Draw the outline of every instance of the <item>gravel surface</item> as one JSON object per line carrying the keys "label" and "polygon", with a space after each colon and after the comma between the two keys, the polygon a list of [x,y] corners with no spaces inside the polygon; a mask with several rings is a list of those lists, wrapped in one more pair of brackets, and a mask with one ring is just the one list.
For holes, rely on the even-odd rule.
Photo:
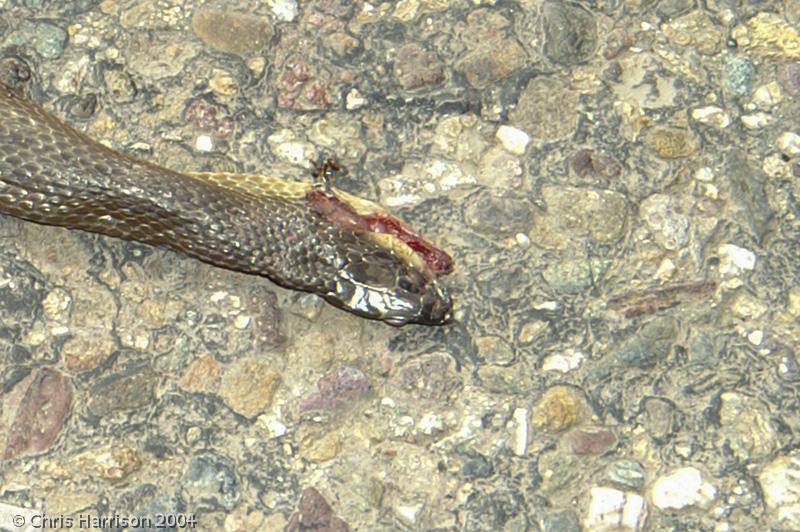
{"label": "gravel surface", "polygon": [[260,1],[136,0],[0,0],[0,79],[22,81],[31,97],[70,123],[115,148],[178,170],[266,173],[299,180],[311,179],[309,160],[332,155],[348,169],[336,186],[386,205],[455,257],[456,269],[445,281],[456,299],[456,321],[449,326],[394,328],[344,313],[311,296],[281,289],[266,279],[221,270],[162,249],[0,217],[0,530],[80,529],[317,530],[799,530],[800,522],[800,3],[669,0],[578,2],[539,0]]}

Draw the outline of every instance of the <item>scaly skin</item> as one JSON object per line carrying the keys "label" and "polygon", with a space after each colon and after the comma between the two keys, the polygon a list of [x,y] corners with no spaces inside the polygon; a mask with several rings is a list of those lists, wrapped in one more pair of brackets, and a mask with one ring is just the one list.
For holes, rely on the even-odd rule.
{"label": "scaly skin", "polygon": [[[39,223],[88,231],[169,248],[223,268],[266,276],[282,286],[316,293],[335,305],[365,317],[382,320],[397,326],[405,323],[442,324],[451,319],[451,300],[423,258],[393,236],[354,230],[333,216],[325,216],[308,198],[312,185],[266,176],[223,173],[183,173],[170,170],[111,149],[86,136],[0,83],[0,212]],[[332,189],[328,197],[352,207],[353,212],[364,213],[372,209],[388,217],[376,205]]]}

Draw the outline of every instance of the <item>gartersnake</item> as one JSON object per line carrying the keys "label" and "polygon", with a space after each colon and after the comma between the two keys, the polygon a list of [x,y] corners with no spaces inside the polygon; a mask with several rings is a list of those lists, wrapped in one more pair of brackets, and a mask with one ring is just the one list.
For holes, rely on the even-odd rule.
{"label": "gartersnake", "polygon": [[35,222],[94,232],[169,248],[220,267],[266,276],[285,287],[317,293],[331,303],[359,315],[398,325],[407,323],[440,324],[451,320],[451,299],[436,277],[452,269],[452,259],[375,204],[332,188],[266,176],[229,173],[190,173],[173,171],[109,148],[84,135],[0,82],[0,212]]}

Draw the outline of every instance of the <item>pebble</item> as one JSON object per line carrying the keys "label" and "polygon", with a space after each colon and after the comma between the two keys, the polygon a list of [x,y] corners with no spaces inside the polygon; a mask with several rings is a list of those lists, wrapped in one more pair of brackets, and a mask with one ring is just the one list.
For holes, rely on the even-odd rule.
{"label": "pebble", "polygon": [[282,141],[280,134],[273,134],[268,137],[268,141],[277,157],[293,165],[305,165],[310,160],[314,159],[315,148],[313,144],[309,142],[292,140]]}
{"label": "pebble", "polygon": [[265,18],[246,14],[212,9],[198,9],[192,19],[192,28],[195,34],[204,42],[213,48],[221,51],[239,55],[246,55],[254,53],[261,49],[269,40],[272,34],[272,29]]}
{"label": "pebble", "polygon": [[259,416],[258,421],[267,431],[270,437],[275,438],[280,438],[286,435],[288,431],[288,427],[275,415],[266,415]]}
{"label": "pebble", "polygon": [[238,485],[236,475],[228,460],[212,453],[202,453],[192,457],[187,467],[182,484],[183,488],[189,496],[187,503],[196,506],[202,501],[213,504],[218,504],[226,510],[231,510],[234,506],[239,497]]}
{"label": "pebble", "polygon": [[139,451],[129,446],[117,444],[107,444],[100,447],[84,451],[73,459],[76,466],[83,474],[87,473],[106,480],[120,481],[125,479],[142,467],[143,461]]}
{"label": "pebble", "polygon": [[183,375],[179,381],[179,385],[183,388],[190,391],[203,391],[207,392],[215,389],[219,382],[220,368],[213,356],[206,354],[194,360],[186,369]]}
{"label": "pebble", "polygon": [[794,96],[800,95],[800,63],[794,62],[786,62],[778,66],[778,80],[782,87],[789,95]]}
{"label": "pebble", "polygon": [[533,425],[554,432],[565,430],[574,425],[580,418],[585,417],[588,408],[582,395],[573,387],[559,385],[546,390],[535,406],[532,421]]}
{"label": "pebble", "polygon": [[602,532],[623,531],[638,531],[644,529],[648,514],[645,500],[642,496],[632,492],[627,492],[612,488],[604,487],[592,487],[590,494],[590,500],[587,514],[584,520],[584,526],[586,530]]}
{"label": "pebble", "polygon": [[371,391],[372,386],[366,374],[358,368],[342,365],[335,368],[330,372],[319,379],[317,385],[318,391],[308,395],[301,400],[299,408],[301,412],[312,410],[336,410],[365,396]]}
{"label": "pebble", "polygon": [[229,72],[225,70],[217,68],[213,68],[211,76],[209,80],[209,87],[216,93],[221,95],[230,97],[234,96],[238,93],[239,89],[238,83],[234,76]]}
{"label": "pebble", "polygon": [[552,262],[547,265],[542,272],[542,276],[546,283],[555,291],[559,293],[574,294],[582,293],[590,287],[592,283],[592,275],[591,264],[584,258],[579,258],[575,259],[564,259]]}
{"label": "pebble", "polygon": [[92,387],[88,407],[91,414],[100,417],[122,412],[147,412],[150,406],[155,400],[155,391],[159,378],[153,369],[148,366],[132,366],[107,376]]}
{"label": "pebble", "polygon": [[688,216],[682,213],[679,204],[672,195],[657,193],[646,198],[641,202],[639,210],[640,216],[652,233],[657,243],[667,250],[675,250],[684,247],[689,239],[690,222]]}
{"label": "pebble", "polygon": [[529,411],[525,408],[516,408],[513,413],[512,418],[512,441],[511,448],[513,453],[517,456],[523,456],[526,454],[528,442],[528,423]]}
{"label": "pebble", "polygon": [[497,196],[489,192],[480,193],[467,204],[464,215],[467,225],[480,234],[499,239],[509,238],[519,233],[525,233],[530,230],[534,215],[534,208],[530,201],[507,194]]}
{"label": "pebble", "polygon": [[547,356],[543,361],[541,370],[545,371],[557,371],[562,373],[566,373],[580,367],[585,357],[582,352],[571,349],[567,349],[566,353],[560,354],[562,353]]}
{"label": "pebble", "polygon": [[497,131],[496,136],[505,150],[514,155],[524,155],[527,146],[530,141],[529,135],[520,129],[511,126],[501,125]]}
{"label": "pebble", "polygon": [[717,496],[717,488],[704,480],[701,471],[693,467],[684,467],[664,476],[659,477],[654,483],[651,489],[650,496],[651,502],[657,507],[664,510],[669,509],[680,509],[690,506],[696,506],[707,509]]}
{"label": "pebble", "polygon": [[520,94],[515,107],[509,114],[509,121],[515,127],[523,130],[541,144],[567,138],[572,134],[578,126],[580,118],[580,108],[578,95],[563,79],[553,76],[537,76],[530,80]]}
{"label": "pebble", "polygon": [[722,275],[737,275],[747,270],[754,270],[756,262],[756,255],[750,250],[731,244],[721,244],[717,251],[720,259],[719,270]]}
{"label": "pebble", "polygon": [[[655,277],[664,282],[670,279],[674,274],[677,268],[673,260],[667,257],[660,262],[660,263],[655,273]],[[714,185],[707,185],[707,187],[711,187]]]}
{"label": "pebble", "polygon": [[358,89],[354,88],[347,93],[345,100],[345,105],[347,110],[354,110],[359,109],[365,106],[369,101]]}
{"label": "pebble", "polygon": [[439,85],[445,80],[444,65],[435,54],[414,43],[410,43],[403,46],[398,50],[394,65],[394,74],[404,89],[409,90],[418,89],[422,87]]}
{"label": "pebble", "polygon": [[501,39],[482,43],[475,49],[458,59],[455,65],[455,69],[462,74],[473,88],[480,89],[488,86],[517,72],[527,65],[527,54],[517,41],[513,39]]}
{"label": "pebble", "polygon": [[770,310],[771,306],[763,301],[748,293],[743,291],[738,291],[734,297],[730,305],[730,310],[733,315],[739,318],[751,320],[756,320],[762,317]]}
{"label": "pebble", "polygon": [[619,367],[619,365],[630,367],[647,368],[654,366],[660,361],[665,359],[671,354],[671,347],[676,340],[677,328],[673,320],[667,316],[665,316],[646,323],[632,335],[623,341],[621,345],[617,348],[609,362]]}
{"label": "pebble", "polygon": [[795,451],[789,454],[777,457],[765,466],[758,477],[768,511],[781,529],[792,530],[800,530],[800,481],[800,452]]}
{"label": "pebble", "polygon": [[641,464],[635,460],[625,459],[613,461],[606,470],[606,477],[613,483],[627,489],[638,490],[643,487],[645,479],[645,471]]}
{"label": "pebble", "polygon": [[395,505],[394,510],[399,519],[408,526],[412,526],[416,524],[424,507],[424,502],[420,501],[413,503],[404,503]]}
{"label": "pebble", "polygon": [[694,153],[699,149],[699,141],[693,132],[686,128],[682,128],[667,126],[656,126],[647,132],[644,138],[645,145],[656,153],[660,157],[664,159],[676,159],[688,157]]}
{"label": "pebble", "polygon": [[764,458],[771,454],[778,444],[776,432],[770,421],[771,415],[767,407],[759,400],[734,392],[725,392],[720,395],[719,422],[723,430],[719,433],[717,444],[718,448],[728,449],[741,460],[756,460]]}
{"label": "pebble", "polygon": [[513,347],[502,337],[495,335],[486,335],[475,338],[475,345],[477,353],[481,360],[489,364],[505,366],[514,362],[515,358]]}
{"label": "pebble", "polygon": [[314,462],[326,462],[335,458],[341,450],[342,442],[338,434],[334,432],[329,432],[317,437],[310,436],[302,440],[299,447],[300,453],[305,459]]}
{"label": "pebble", "polygon": [[692,111],[692,118],[698,122],[714,126],[718,129],[724,129],[732,122],[729,114],[719,107],[715,106],[706,106],[708,107],[697,108]]}
{"label": "pebble", "polygon": [[726,88],[728,93],[735,97],[742,97],[749,94],[753,77],[756,73],[756,68],[750,60],[744,57],[734,56],[727,59],[724,66],[724,79]]}
{"label": "pebble", "polygon": [[330,532],[344,532],[350,529],[348,524],[336,515],[331,506],[315,487],[305,487],[298,503],[298,511],[292,515],[284,530],[287,532],[300,532],[306,530],[324,530]]}
{"label": "pebble", "polygon": [[780,86],[777,82],[774,81],[767,84],[757,87],[754,92],[751,100],[753,105],[760,109],[769,109],[782,101],[782,94]]}
{"label": "pebble", "polygon": [[62,28],[52,23],[44,21],[32,22],[29,20],[24,20],[19,25],[14,32],[9,35],[3,44],[7,46],[19,45],[29,46],[45,59],[56,59],[61,56],[68,41],[68,33]]}
{"label": "pebble", "polygon": [[745,51],[750,51],[763,58],[800,60],[800,33],[793,27],[782,19],[780,15],[767,12],[761,12],[747,20],[745,24],[740,24],[734,27],[731,34],[741,49]]}
{"label": "pebble", "polygon": [[783,154],[789,157],[795,157],[800,155],[800,135],[790,131],[785,131],[777,138],[777,146]]}
{"label": "pebble", "polygon": [[747,338],[750,343],[755,346],[759,346],[763,342],[764,336],[764,332],[760,330],[754,330],[748,334]]}
{"label": "pebble", "polygon": [[590,59],[597,48],[598,42],[597,22],[593,14],[579,5],[562,2],[546,2],[543,9],[544,24],[546,35],[545,48],[545,54],[554,62],[566,65],[575,65]]}
{"label": "pebble", "polygon": [[214,147],[214,143],[212,138],[208,135],[197,135],[195,142],[195,149],[200,152],[208,152],[212,151]]}
{"label": "pebble", "polygon": [[756,129],[760,129],[765,127],[772,123],[774,119],[772,115],[761,111],[755,113],[743,115],[740,119],[743,125],[747,128],[752,130]]}
{"label": "pebble", "polygon": [[599,455],[605,452],[617,443],[616,435],[611,431],[603,427],[593,427],[579,427],[571,430],[564,435],[563,440],[573,454],[580,455]]}
{"label": "pebble", "polygon": [[712,182],[714,179],[714,173],[712,169],[708,167],[701,167],[696,171],[694,176],[696,180],[703,182]]}
{"label": "pebble", "polygon": [[422,416],[417,424],[417,429],[422,433],[428,436],[444,432],[445,424],[444,418],[440,414],[433,412],[428,412],[422,415]]}
{"label": "pebble", "polygon": [[280,375],[274,370],[269,362],[261,358],[240,358],[231,364],[224,372],[220,381],[219,394],[225,403],[234,411],[240,415],[249,418],[253,417],[265,410],[271,404],[274,393],[280,382]]}
{"label": "pebble", "polygon": [[546,248],[573,249],[575,244],[583,245],[588,241],[596,243],[609,243],[617,241],[623,234],[628,213],[627,200],[622,194],[609,190],[600,190],[592,188],[557,186],[542,186],[541,193],[547,211],[534,217],[532,230],[529,236],[538,245]]}
{"label": "pebble", "polygon": [[494,146],[486,151],[482,156],[478,166],[477,176],[478,182],[486,186],[494,189],[509,190],[520,188],[523,176],[523,170],[519,159],[498,146]]}
{"label": "pebble", "polygon": [[266,2],[277,19],[286,22],[291,22],[298,16],[299,10],[298,2],[295,0],[267,0]]}
{"label": "pebble", "polygon": [[22,380],[7,394],[0,396],[0,411],[7,412],[6,419],[0,418],[0,432],[4,437],[0,444],[0,460],[14,458],[21,455],[39,453],[48,449],[53,445],[64,426],[72,407],[73,389],[70,380],[59,372],[50,368],[41,368]]}
{"label": "pebble", "polygon": [[696,10],[662,25],[661,29],[668,39],[678,45],[688,47],[702,54],[711,55],[717,53],[722,46],[725,35],[723,27],[714,21],[703,10]]}
{"label": "pebble", "polygon": [[792,171],[791,166],[788,162],[784,160],[785,155],[781,155],[777,153],[773,153],[766,156],[762,163],[762,169],[764,174],[774,179],[779,178],[789,180],[792,178]]}

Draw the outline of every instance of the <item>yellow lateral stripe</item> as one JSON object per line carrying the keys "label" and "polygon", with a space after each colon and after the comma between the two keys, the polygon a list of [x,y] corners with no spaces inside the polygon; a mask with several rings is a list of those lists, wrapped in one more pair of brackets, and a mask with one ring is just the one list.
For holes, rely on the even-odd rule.
{"label": "yellow lateral stripe", "polygon": [[[271,176],[225,172],[186,172],[192,177],[212,183],[223,188],[244,192],[254,196],[273,197],[280,197],[292,199],[304,198],[309,191],[313,189],[313,183],[307,182],[293,181]],[[395,236],[386,233],[368,232],[367,236],[386,249],[391,251],[408,264],[433,276],[429,266],[420,255],[404,242]],[[377,204],[331,186],[331,191],[340,199],[350,205],[360,216],[367,216],[373,214],[381,214],[393,216]]]}

